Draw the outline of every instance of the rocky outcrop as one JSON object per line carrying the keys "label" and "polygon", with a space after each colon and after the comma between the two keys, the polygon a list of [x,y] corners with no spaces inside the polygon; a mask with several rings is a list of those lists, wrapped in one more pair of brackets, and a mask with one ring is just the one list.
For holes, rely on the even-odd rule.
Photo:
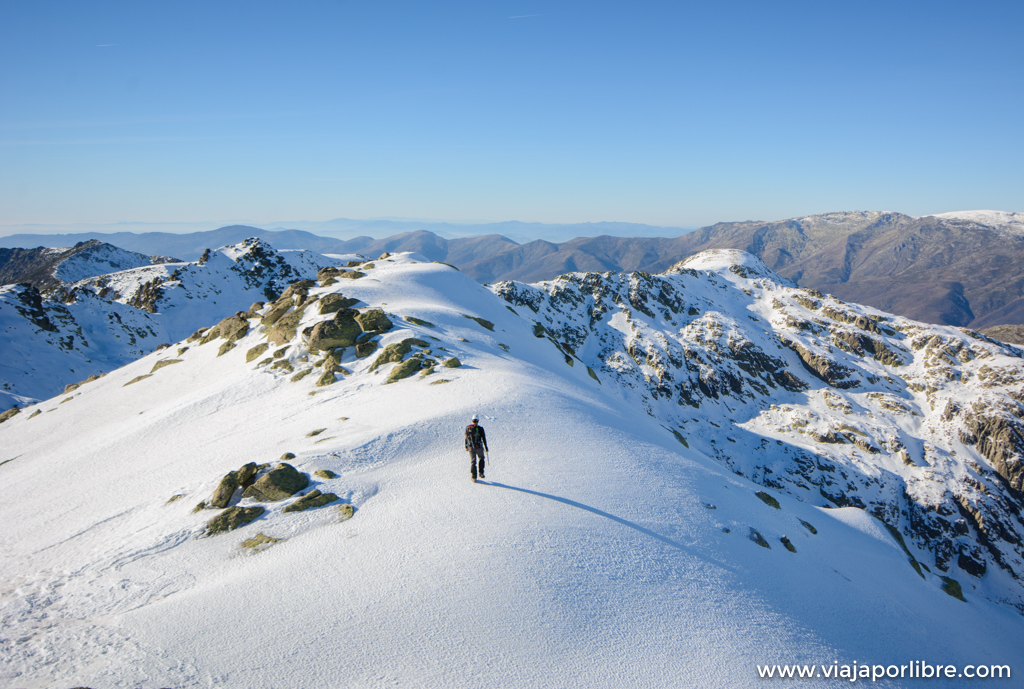
{"label": "rocky outcrop", "polygon": [[304,511],[308,509],[319,507],[335,501],[339,499],[337,495],[333,493],[321,493],[321,491],[314,489],[296,501],[284,507],[282,511],[287,513]]}
{"label": "rocky outcrop", "polygon": [[277,501],[285,499],[306,488],[309,483],[309,478],[303,473],[297,471],[292,465],[285,463],[280,463],[273,469],[258,477],[253,484],[244,491],[243,496],[259,501]]}
{"label": "rocky outcrop", "polygon": [[226,509],[221,513],[207,522],[206,529],[208,534],[213,535],[237,529],[253,521],[263,514],[266,510],[262,506],[242,507],[235,506]]}
{"label": "rocky outcrop", "polygon": [[309,336],[308,345],[311,352],[323,351],[341,347],[349,347],[354,345],[363,331],[355,317],[358,313],[346,308],[337,310],[333,319],[319,322],[313,327]]}

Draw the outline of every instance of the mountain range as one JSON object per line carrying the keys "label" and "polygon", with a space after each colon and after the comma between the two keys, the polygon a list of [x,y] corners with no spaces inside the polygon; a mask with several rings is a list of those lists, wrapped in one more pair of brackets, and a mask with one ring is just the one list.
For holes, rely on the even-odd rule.
{"label": "mountain range", "polygon": [[[108,288],[125,298],[131,274],[166,270],[156,287],[181,299],[150,295],[154,309],[235,293],[238,305],[178,340],[91,381],[0,416],[0,549],[1,676],[9,686],[588,686],[763,686],[767,670],[797,662],[811,668],[799,686],[824,687],[895,669],[901,687],[924,665],[954,667],[942,686],[972,686],[966,671],[1013,672],[1024,627],[1024,498],[1024,350],[958,327],[926,324],[795,285],[749,252],[727,249],[703,251],[659,273],[573,272],[549,281],[477,283],[464,273],[411,252],[360,260],[308,256],[298,278],[279,267],[286,256],[255,240],[208,254],[199,264],[145,266],[80,282],[66,297]],[[484,481],[470,482],[461,431],[474,413],[482,418],[491,448]],[[226,289],[231,274],[253,280],[254,294]]]}
{"label": "mountain range", "polygon": [[919,217],[887,212],[832,213],[772,222],[721,223],[676,237],[581,237],[558,243],[540,239],[522,244],[497,234],[449,239],[422,230],[380,239],[361,237],[341,241],[294,230],[278,232],[234,225],[211,232],[190,234],[38,235],[0,239],[21,247],[44,241],[52,246],[93,237],[146,255],[164,254],[192,261],[208,248],[235,243],[254,235],[278,249],[306,249],[323,253],[378,255],[386,251],[411,251],[455,266],[477,281],[486,283],[510,279],[536,281],[575,271],[605,272],[642,271],[656,274],[688,256],[711,248],[736,248],[758,255],[771,269],[801,285],[927,322],[976,328],[1024,323],[1024,233],[1024,214],[989,211],[976,211]]}

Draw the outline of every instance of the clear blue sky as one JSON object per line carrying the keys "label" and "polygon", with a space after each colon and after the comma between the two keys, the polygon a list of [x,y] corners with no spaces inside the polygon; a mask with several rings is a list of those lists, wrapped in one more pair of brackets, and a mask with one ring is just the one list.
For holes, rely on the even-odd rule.
{"label": "clear blue sky", "polygon": [[478,0],[474,2],[68,2],[1,0],[0,5],[0,223],[307,219],[401,217],[569,222],[611,220],[691,227],[725,220],[774,219],[835,210],[897,210],[914,215],[964,209],[1024,210],[1024,2],[610,2]]}

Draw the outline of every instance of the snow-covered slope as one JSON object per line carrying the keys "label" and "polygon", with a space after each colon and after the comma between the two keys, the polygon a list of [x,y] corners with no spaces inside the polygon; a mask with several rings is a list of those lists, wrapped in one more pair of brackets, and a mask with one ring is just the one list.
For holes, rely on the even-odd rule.
{"label": "snow-covered slope", "polygon": [[[1007,582],[961,578],[964,602],[934,569],[919,574],[892,533],[863,509],[819,507],[790,485],[773,488],[736,474],[716,449],[753,434],[761,403],[812,404],[826,384],[802,368],[796,350],[755,343],[778,327],[798,346],[812,346],[809,334],[781,323],[806,294],[783,286],[747,256],[721,254],[696,260],[664,277],[576,274],[539,287],[505,284],[488,291],[451,268],[402,256],[374,261],[343,277],[321,272],[321,285],[300,282],[257,313],[243,314],[0,423],[0,516],[2,648],[0,676],[10,686],[342,687],[760,686],[756,664],[794,663],[837,664],[1015,664],[1024,616],[993,599]],[[207,522],[226,512],[203,508],[227,473],[249,462],[274,464],[285,452],[316,489],[340,499],[306,512],[284,512],[295,499],[267,502],[229,492],[231,506],[265,510],[238,530],[204,537]],[[470,483],[460,433],[474,411],[481,414],[492,452],[485,483]],[[665,375],[688,361],[705,374],[683,406]],[[672,355],[666,324],[694,343],[671,370],[652,344]],[[996,345],[977,340],[1006,371],[1017,360]],[[841,378],[871,391],[866,364]],[[725,356],[735,348],[737,391],[725,376]],[[333,347],[363,331],[359,349]],[[797,433],[787,442],[826,446]],[[800,686],[836,686],[819,677]],[[627,348],[613,357],[617,336]]]}
{"label": "snow-covered slope", "polygon": [[985,210],[977,210],[973,211],[960,211],[935,214],[934,217],[950,220],[967,222],[1003,230],[1016,235],[1024,235],[1024,213],[1003,211]]}
{"label": "snow-covered slope", "polygon": [[157,346],[183,339],[201,326],[220,319],[255,302],[275,297],[296,279],[314,277],[320,268],[342,264],[347,257],[330,258],[308,251],[278,251],[254,239],[210,253],[201,262],[148,265],[97,276],[96,267],[103,264],[91,253],[81,253],[61,263],[58,271],[79,256],[90,260],[65,274],[91,273],[90,277],[62,287],[53,298],[44,299],[38,290],[23,286],[0,287],[0,340],[8,355],[0,365],[0,410],[53,396],[69,385],[93,375],[100,375],[153,351]]}

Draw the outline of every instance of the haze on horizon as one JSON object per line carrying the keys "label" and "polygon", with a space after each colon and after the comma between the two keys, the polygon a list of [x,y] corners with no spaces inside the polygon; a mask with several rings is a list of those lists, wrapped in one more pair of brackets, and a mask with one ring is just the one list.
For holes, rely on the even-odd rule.
{"label": "haze on horizon", "polygon": [[528,2],[414,4],[184,2],[162,7],[125,2],[51,5],[4,3],[0,13],[0,224],[212,223],[388,217],[563,223],[616,221],[691,228],[721,221],[772,220],[842,210],[894,210],[914,216],[970,209],[1024,210],[1024,140],[1019,115],[1024,107],[1024,48],[1015,33],[1024,16],[1020,3],[808,3],[648,3],[642,6],[539,0]]}

